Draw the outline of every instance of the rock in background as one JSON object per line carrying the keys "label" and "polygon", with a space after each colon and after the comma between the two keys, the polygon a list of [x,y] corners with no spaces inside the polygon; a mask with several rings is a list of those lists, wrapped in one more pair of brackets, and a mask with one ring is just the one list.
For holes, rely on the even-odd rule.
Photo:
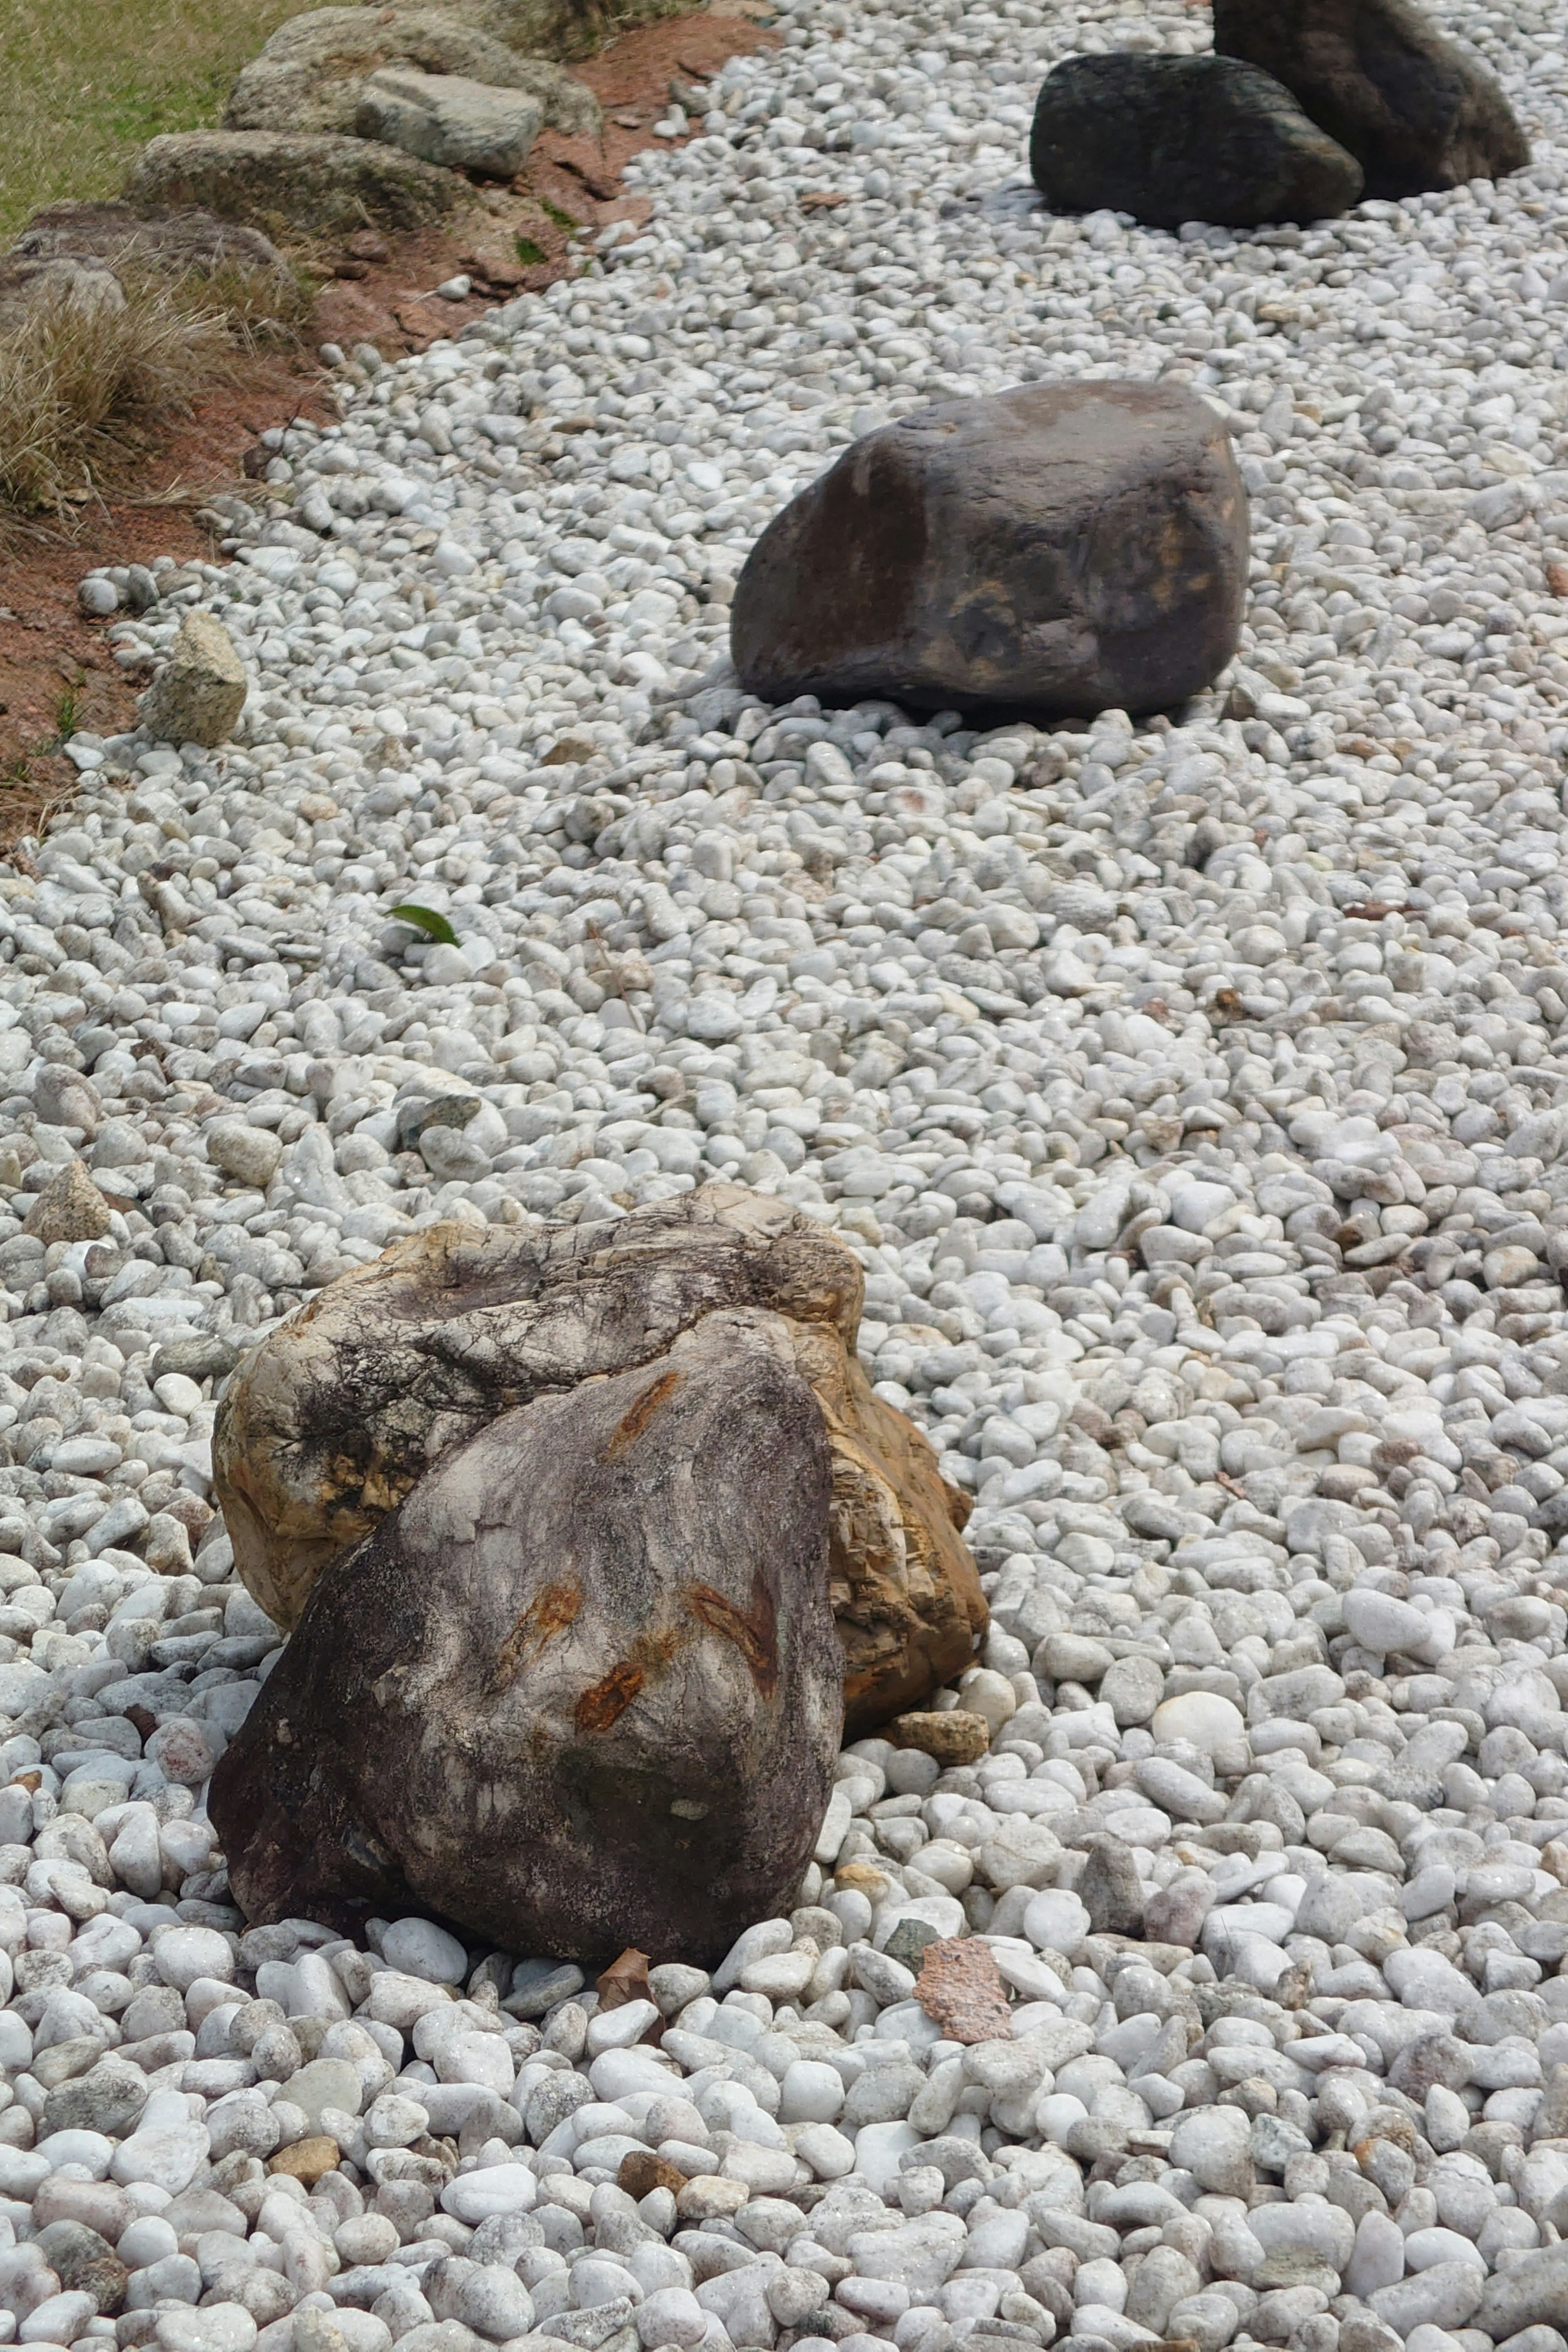
{"label": "rock in background", "polygon": [[496,89],[521,89],[539,99],[549,125],[571,135],[595,135],[602,121],[597,101],[588,88],[545,58],[521,56],[503,37],[481,28],[470,15],[453,8],[395,6],[388,9],[329,8],[289,18],[275,31],[257,58],[240,71],[225,114],[225,129],[353,133],[364,82],[382,68],[402,67],[432,75],[462,77]]}
{"label": "rock in background", "polygon": [[613,1223],[527,1230],[437,1224],[339,1281],[249,1356],[228,1392],[215,1436],[215,1478],[242,1577],[277,1622],[297,1623],[316,1579],[407,1496],[439,1456],[502,1412],[544,1392],[650,1363],[709,1318],[741,1314],[784,1331],[824,1416],[833,1466],[830,1557],[851,1725],[862,1727],[917,1704],[967,1663],[986,1618],[973,1559],[957,1531],[968,1511],[912,1423],[876,1397],[853,1353],[864,1286],[857,1260],[837,1236],[782,1202],[714,1183]]}
{"label": "rock in background", "polygon": [[827,1525],[832,1468],[822,1419],[780,1318],[711,1316],[652,1362],[508,1412],[444,1460],[360,1549],[325,1570],[275,1674],[225,1762],[211,1800],[237,1899],[253,1923],[309,1914],[356,1933],[367,1918],[425,1906],[502,1945],[603,1962],[629,1941],[668,1958],[712,1961],[750,1921],[787,1906],[813,1851],[830,1790],[842,1725],[842,1664],[829,1604]]}
{"label": "rock in background", "polygon": [[426,74],[413,69],[385,68],[371,76],[362,87],[354,122],[358,134],[400,147],[431,163],[493,178],[509,179],[523,168],[543,117],[538,102],[520,91],[492,88],[459,76]]}
{"label": "rock in background", "polygon": [[1472,178],[1498,178],[1521,169],[1530,159],[1530,146],[1500,88],[1488,70],[1447,38],[1407,0],[1214,0],[1215,50],[1259,66],[1288,87],[1316,122],[1362,163],[1368,197],[1393,199],[1426,191],[1456,188]]}
{"label": "rock in background", "polygon": [[132,210],[170,205],[199,207],[229,218],[300,233],[356,227],[366,222],[395,231],[432,226],[463,209],[472,194],[459,177],[374,142],[338,135],[257,131],[197,131],[163,134],[149,142],[128,176],[122,194]]}
{"label": "rock in background", "polygon": [[736,587],[731,632],[734,665],[745,687],[777,701],[808,692],[837,705],[882,695],[921,707],[1029,709],[1044,716],[1173,707],[1209,684],[1236,649],[1247,579],[1247,504],[1226,436],[1211,409],[1184,391],[1089,380],[1063,387],[1026,388],[925,409],[860,439],[775,518],[752,549]]}
{"label": "rock in background", "polygon": [[1311,121],[1285,88],[1269,74],[1228,58],[1113,54],[1069,58],[1051,71],[1038,95],[1030,141],[1030,174],[1053,211],[1122,210],[1147,226],[1175,229],[1190,219],[1241,226],[1334,216],[1349,209],[1362,194],[1363,173],[1355,160]]}

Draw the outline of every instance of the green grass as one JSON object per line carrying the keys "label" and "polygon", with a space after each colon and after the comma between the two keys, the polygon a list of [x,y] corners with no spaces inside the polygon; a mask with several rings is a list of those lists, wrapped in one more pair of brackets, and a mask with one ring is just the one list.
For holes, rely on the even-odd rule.
{"label": "green grass", "polygon": [[9,242],[38,205],[67,198],[100,198],[117,194],[133,155],[153,135],[218,122],[235,77],[280,22],[300,10],[297,0],[0,0],[0,241]]}

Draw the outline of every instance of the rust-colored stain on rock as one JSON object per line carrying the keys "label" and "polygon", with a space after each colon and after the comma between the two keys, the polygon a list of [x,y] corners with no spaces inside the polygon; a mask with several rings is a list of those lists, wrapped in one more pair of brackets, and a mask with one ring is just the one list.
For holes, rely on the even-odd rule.
{"label": "rust-colored stain on rock", "polygon": [[579,1696],[573,1717],[579,1735],[600,1733],[610,1729],[649,1681],[661,1674],[682,1643],[683,1636],[671,1629],[643,1634],[634,1643],[626,1657]]}
{"label": "rust-colored stain on rock", "polygon": [[753,1577],[752,1611],[746,1614],[710,1586],[699,1583],[687,1585],[684,1594],[688,1606],[707,1626],[731,1641],[740,1651],[761,1697],[771,1697],[777,1682],[776,1616],[771,1598],[760,1578]]}
{"label": "rust-colored stain on rock", "polygon": [[497,1695],[508,1688],[523,1668],[534,1661],[550,1641],[569,1628],[583,1607],[583,1589],[573,1580],[560,1580],[543,1586],[519,1617],[499,1652],[489,1685],[490,1695]]}
{"label": "rust-colored stain on rock", "polygon": [[679,1384],[680,1375],[672,1370],[665,1372],[644,1391],[620,1423],[606,1447],[605,1460],[615,1460],[631,1446],[646,1429],[663,1403]]}

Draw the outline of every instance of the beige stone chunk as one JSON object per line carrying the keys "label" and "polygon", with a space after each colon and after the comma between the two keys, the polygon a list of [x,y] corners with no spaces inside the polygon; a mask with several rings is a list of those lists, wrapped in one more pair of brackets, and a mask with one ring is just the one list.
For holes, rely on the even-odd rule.
{"label": "beige stone chunk", "polygon": [[211,614],[197,610],[187,614],[180,627],[168,665],[142,698],[141,722],[162,740],[215,747],[228,740],[243,709],[248,692],[243,667],[226,630]]}
{"label": "beige stone chunk", "polygon": [[48,1246],[55,1243],[70,1243],[100,1239],[110,1231],[110,1207],[80,1162],[73,1160],[35,1199],[24,1220],[24,1230]]}

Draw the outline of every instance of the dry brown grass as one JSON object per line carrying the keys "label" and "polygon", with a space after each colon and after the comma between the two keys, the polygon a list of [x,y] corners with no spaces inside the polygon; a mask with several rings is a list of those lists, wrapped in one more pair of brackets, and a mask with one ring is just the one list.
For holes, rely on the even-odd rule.
{"label": "dry brown grass", "polygon": [[258,270],[230,268],[211,279],[173,278],[150,272],[127,276],[123,308],[92,307],[57,298],[38,300],[14,331],[0,338],[0,500],[16,511],[52,514],[63,522],[84,500],[122,488],[147,446],[149,432],[189,413],[196,399],[226,381],[236,381],[247,353],[265,336],[290,333],[309,297],[292,283]]}

